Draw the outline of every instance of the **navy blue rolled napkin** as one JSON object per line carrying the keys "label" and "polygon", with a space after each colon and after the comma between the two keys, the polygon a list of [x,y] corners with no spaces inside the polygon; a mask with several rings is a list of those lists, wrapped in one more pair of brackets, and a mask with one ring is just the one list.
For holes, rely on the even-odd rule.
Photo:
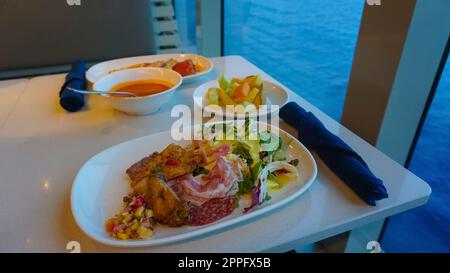
{"label": "navy blue rolled napkin", "polygon": [[299,134],[299,140],[309,149],[314,150],[327,166],[357,194],[362,199],[368,204],[374,206],[376,205],[376,201],[388,197],[387,191],[382,181],[373,174],[365,162],[356,152],[337,136],[328,131],[322,123],[311,112],[307,112],[294,102],[290,102],[280,109],[279,116],[286,122],[298,130]]}
{"label": "navy blue rolled napkin", "polygon": [[83,61],[79,61],[73,62],[71,70],[67,75],[64,83],[61,89],[59,94],[60,98],[60,105],[66,110],[70,112],[75,112],[79,110],[84,107],[85,103],[85,95],[71,91],[66,87],[71,87],[75,89],[86,89],[86,79],[85,75],[86,69],[86,65]]}

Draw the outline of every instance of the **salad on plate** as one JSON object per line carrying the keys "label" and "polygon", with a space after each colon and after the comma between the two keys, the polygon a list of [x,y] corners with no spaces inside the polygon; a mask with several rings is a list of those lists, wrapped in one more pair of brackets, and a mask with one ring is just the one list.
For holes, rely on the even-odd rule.
{"label": "salad on plate", "polygon": [[239,134],[235,126],[212,125],[209,137],[194,141],[185,146],[170,144],[164,150],[155,152],[135,163],[126,170],[131,189],[129,194],[123,198],[123,206],[119,213],[106,221],[105,226],[107,232],[115,239],[122,240],[151,238],[159,225],[177,227],[186,225],[195,226],[207,225],[225,218],[236,210],[246,213],[250,212],[271,199],[272,194],[298,177],[298,159],[287,160],[286,155],[287,143],[274,132],[266,131],[257,132],[255,139],[248,138],[248,124],[246,121],[244,134]]}

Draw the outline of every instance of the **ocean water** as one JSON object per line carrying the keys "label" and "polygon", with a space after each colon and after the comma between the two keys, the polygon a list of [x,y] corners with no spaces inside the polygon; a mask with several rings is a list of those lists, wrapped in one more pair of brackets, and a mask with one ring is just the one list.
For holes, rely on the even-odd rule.
{"label": "ocean water", "polygon": [[396,252],[450,252],[450,61],[448,60],[426,119],[410,165],[409,169],[428,183],[431,187],[433,192],[427,204],[423,206],[392,217],[389,221],[382,243],[384,249]]}
{"label": "ocean water", "polygon": [[[224,23],[224,55],[241,55],[306,99],[336,120],[340,120],[352,63],[364,1],[341,0],[225,0]],[[447,64],[419,140],[409,169],[431,185],[433,192],[428,204],[390,218],[381,246],[386,252],[450,252],[450,91],[450,64]],[[195,1],[178,0],[174,3],[182,2],[177,9],[183,24],[195,26]],[[191,27],[182,39],[189,49],[195,42],[195,29]]]}
{"label": "ocean water", "polygon": [[321,109],[335,119],[339,120],[341,115],[353,57],[364,1],[338,0],[302,0],[298,1],[284,0],[225,0],[225,35],[225,55],[241,55]]}
{"label": "ocean water", "polygon": [[[302,0],[298,1],[284,0],[225,0],[225,55],[241,55],[283,83],[336,120],[340,120],[355,48],[364,1],[340,0]],[[430,184],[433,192],[428,204],[393,217],[389,221],[382,243],[383,249],[388,252],[450,252],[450,101],[450,63],[445,70],[413,157],[410,170]]]}

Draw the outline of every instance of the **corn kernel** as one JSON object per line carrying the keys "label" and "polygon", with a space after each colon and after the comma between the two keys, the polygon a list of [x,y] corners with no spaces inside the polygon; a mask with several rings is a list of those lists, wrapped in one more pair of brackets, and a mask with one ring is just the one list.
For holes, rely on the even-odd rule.
{"label": "corn kernel", "polygon": [[148,209],[146,209],[145,212],[145,216],[148,217],[153,217],[153,211]]}
{"label": "corn kernel", "polygon": [[140,206],[142,207],[137,208],[134,214],[134,216],[138,218],[141,217],[142,217],[144,211],[144,207]]}
{"label": "corn kernel", "polygon": [[135,230],[138,229],[139,225],[140,224],[136,221],[133,221],[132,225],[130,227],[131,230]]}
{"label": "corn kernel", "polygon": [[126,223],[130,221],[132,219],[132,215],[130,214],[126,214],[128,215],[124,215],[122,221],[122,223]]}
{"label": "corn kernel", "polygon": [[151,237],[153,235],[153,231],[150,229],[148,229],[142,226],[140,226],[137,231],[137,232],[139,236],[139,238],[143,238],[142,239]]}
{"label": "corn kernel", "polygon": [[127,240],[129,238],[127,234],[121,233],[117,233],[117,238],[121,240]]}

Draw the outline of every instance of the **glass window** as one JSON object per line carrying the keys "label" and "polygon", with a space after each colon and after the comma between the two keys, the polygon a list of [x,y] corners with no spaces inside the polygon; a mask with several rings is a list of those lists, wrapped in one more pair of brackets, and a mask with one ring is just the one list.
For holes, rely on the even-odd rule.
{"label": "glass window", "polygon": [[336,0],[332,1],[318,0],[303,0],[299,1],[283,0],[274,1],[270,0],[224,0],[224,55],[241,55],[262,69],[335,119],[340,120],[345,97],[363,8],[365,1]]}
{"label": "glass window", "polygon": [[178,27],[178,31],[180,39],[180,51],[184,53],[197,53],[196,40],[196,0],[174,0],[175,15]]}
{"label": "glass window", "polygon": [[450,252],[450,145],[450,62],[448,61],[442,74],[439,85],[425,121],[410,164],[409,169],[426,181],[431,187],[433,192],[427,204],[407,212],[391,217],[386,227],[381,247],[388,252]]}

